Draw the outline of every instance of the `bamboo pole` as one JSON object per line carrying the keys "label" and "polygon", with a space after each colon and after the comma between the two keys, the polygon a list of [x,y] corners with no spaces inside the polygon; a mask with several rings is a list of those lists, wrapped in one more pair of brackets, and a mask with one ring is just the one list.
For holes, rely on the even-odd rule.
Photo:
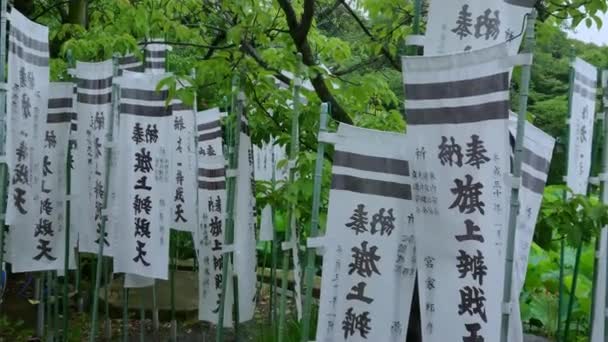
{"label": "bamboo pole", "polygon": [[[520,205],[519,200],[519,184],[513,184],[511,191],[511,205],[509,220],[505,270],[505,277],[503,297],[503,301],[504,305],[510,306],[512,301],[512,280],[514,251],[517,223],[517,217]],[[521,85],[516,138],[514,157],[513,176],[514,182],[519,182],[521,176],[524,134],[527,110],[527,105],[531,71],[531,65],[523,65],[521,72]],[[536,11],[534,9],[528,16],[525,37],[524,53],[533,53],[535,42],[535,33]],[[510,310],[503,310],[501,324],[501,342],[508,342]]]}
{"label": "bamboo pole", "polygon": [[[302,65],[302,55],[298,54],[297,70],[294,76],[293,101],[290,150],[289,157],[289,184],[293,185],[296,179],[296,165],[299,152],[299,125],[300,103],[300,91],[302,81],[300,77]],[[281,290],[281,299],[279,309],[279,323],[278,342],[285,342],[287,290],[287,288],[290,250],[294,250],[292,246],[286,246],[281,249],[283,250]],[[288,225],[285,229],[285,241],[287,244],[298,243],[294,240],[292,241],[291,233],[295,232],[297,221],[296,215],[297,199],[294,194],[293,202],[290,205],[288,213]]]}
{"label": "bamboo pole", "polygon": [[44,280],[44,273],[40,273],[37,277],[35,281],[35,291],[37,302],[37,312],[36,335],[37,337],[44,338],[44,317],[45,319],[44,312],[44,300],[43,296]]}
{"label": "bamboo pole", "polygon": [[122,311],[123,316],[122,327],[122,342],[128,342],[129,338],[129,326],[128,305],[129,289],[127,288],[123,288],[122,291],[123,313]]}
{"label": "bamboo pole", "polygon": [[[6,60],[6,47],[7,25],[7,0],[0,0],[0,83],[5,86],[0,88],[0,155],[6,156],[6,119],[7,115],[6,106],[6,98],[7,94],[5,68]],[[5,216],[7,205],[7,189],[8,173],[6,159],[0,165],[0,254],[0,279],[2,279],[4,272],[4,251],[5,237]],[[0,314],[2,311],[2,305],[0,301]],[[5,282],[2,286],[6,287]]]}
{"label": "bamboo pole", "polygon": [[[312,292],[314,277],[317,270],[315,263],[315,248],[308,248],[307,252],[305,290],[301,342],[308,342],[310,337],[310,325],[312,305]],[[322,176],[325,148],[325,144],[319,141],[317,148],[317,157],[315,167],[313,194],[312,215],[311,222],[310,237],[314,238],[318,235],[319,217],[321,190]],[[319,135],[327,131],[328,103],[323,103],[321,108],[319,130]]]}
{"label": "bamboo pole", "polygon": [[[239,141],[242,113],[245,97],[244,93],[240,92],[238,89],[239,78],[235,77],[232,81],[232,101],[231,110],[233,113],[228,121],[228,162],[229,170],[238,170]],[[234,243],[234,215],[236,187],[236,176],[232,171],[231,174],[227,174],[227,201],[226,226],[224,246],[231,245]],[[228,269],[233,255],[232,251],[223,254],[222,267],[222,286],[218,318],[218,323],[216,329],[216,342],[223,342],[224,326],[223,328],[225,306],[226,302]],[[238,293],[234,291],[234,311],[238,311]],[[234,323],[235,331],[238,327],[238,318]],[[233,287],[238,289],[238,284],[234,283]]]}
{"label": "bamboo pole", "polygon": [[[565,292],[564,279],[565,267],[564,263],[565,259],[565,236],[562,236],[560,244],[560,261],[559,284],[558,305],[557,326],[556,337],[558,342],[561,341],[561,333],[564,292]],[[574,88],[573,86],[574,80],[574,70],[571,66],[569,73],[569,82],[568,105],[569,103],[567,126],[566,134],[564,138],[564,147],[566,158],[566,166],[565,171],[567,175],[569,164],[568,159],[569,151],[569,139],[570,123],[569,119],[572,111],[572,100]],[[575,52],[572,47],[571,54],[571,62],[573,62],[575,57]],[[567,198],[567,192],[564,190],[563,197],[564,202]],[[567,178],[564,176],[564,182],[567,182]]]}
{"label": "bamboo pole", "polygon": [[[175,303],[175,275],[177,267],[177,239],[175,239],[174,248],[174,256],[170,259],[172,259],[172,265],[170,275],[170,294],[171,316],[171,342],[176,342],[177,338],[177,327]],[[177,236],[177,233],[172,235]]]}
{"label": "bamboo pole", "polygon": [[[99,291],[104,258],[103,259],[104,240],[106,224],[108,219],[107,215],[108,205],[108,195],[109,191],[104,191],[103,201],[104,215],[102,215],[102,223],[100,228],[99,251],[98,249],[94,292],[93,295],[92,316],[91,323],[90,342],[94,342],[97,334],[97,322],[99,297],[97,294]],[[109,126],[106,140],[109,144],[113,143],[113,126],[114,116],[118,115],[119,97],[120,96],[118,84],[112,84],[112,109],[109,114]],[[112,158],[112,148],[108,146],[106,149],[105,164],[107,167],[105,178],[105,189],[109,189],[110,181],[110,173],[111,169],[110,166]],[[113,75],[118,76],[118,55],[113,55]]]}
{"label": "bamboo pole", "polygon": [[112,336],[111,320],[110,319],[109,310],[108,289],[111,284],[112,280],[111,273],[109,269],[109,263],[110,261],[108,257],[107,260],[103,263],[104,271],[103,269],[104,275],[104,334],[107,341],[111,340]]}
{"label": "bamboo pole", "polygon": [[[606,203],[604,199],[608,193],[608,180],[605,178],[608,173],[608,70],[604,70],[602,74],[603,102],[602,100],[604,117],[604,140],[602,164],[602,189],[603,193],[602,198],[603,202]],[[608,341],[608,315],[604,314],[604,341]],[[606,294],[604,306],[606,309],[602,312],[608,313],[608,293]],[[608,269],[606,275],[606,284],[608,284]],[[607,250],[607,259],[608,257],[608,246],[606,246]],[[608,238],[606,243],[608,244]]]}

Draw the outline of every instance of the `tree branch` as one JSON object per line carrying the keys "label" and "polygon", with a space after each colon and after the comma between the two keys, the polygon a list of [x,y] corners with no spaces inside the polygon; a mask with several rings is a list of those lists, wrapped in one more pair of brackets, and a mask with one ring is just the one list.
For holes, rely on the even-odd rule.
{"label": "tree branch", "polygon": [[312,22],[314,18],[314,10],[315,0],[304,0],[304,12],[298,26],[297,34],[294,38],[296,45],[300,45],[306,39],[312,25]]}
{"label": "tree branch", "polygon": [[375,56],[371,58],[360,62],[353,65],[340,70],[340,69],[336,70],[332,70],[332,75],[336,76],[338,77],[343,76],[355,71],[361,67],[371,65],[378,62],[382,57],[376,56]]}
{"label": "tree branch", "polygon": [[201,44],[189,43],[180,42],[166,41],[159,41],[153,40],[155,41],[149,41],[139,42],[138,45],[143,46],[145,46],[151,44],[162,44],[176,46],[183,46],[200,48],[211,49],[219,50],[220,49],[230,49],[236,47],[236,45],[235,44],[231,44],[223,46],[218,46]]}
{"label": "tree branch", "polygon": [[[299,26],[297,21],[296,14],[289,0],[277,0],[286,17],[286,21],[290,30],[290,34],[296,45],[297,50],[302,54],[302,60],[305,65],[310,66],[316,66],[315,57],[306,38],[299,43],[297,41]],[[319,98],[324,102],[328,102],[331,104],[333,112],[332,117],[338,121],[343,122],[348,124],[352,124],[352,120],[348,114],[337,101],[329,89],[322,74],[318,73],[313,77],[311,77],[311,82]]]}
{"label": "tree branch", "polygon": [[281,71],[277,69],[272,67],[265,61],[262,58],[257,51],[251,44],[247,42],[243,42],[241,45],[241,51],[253,58],[261,67],[276,74],[273,76],[288,85],[291,83],[291,79],[281,73]]}
{"label": "tree branch", "polygon": [[43,9],[42,12],[31,18],[32,21],[36,21],[37,19],[50,11],[54,9],[58,9],[61,18],[63,19],[61,8],[64,5],[70,3],[70,0],[65,0],[67,1],[63,1],[55,3],[54,4]]}
{"label": "tree branch", "polygon": [[[374,42],[378,42],[378,41],[369,29],[365,25],[363,22],[351,7],[344,0],[340,0],[342,4],[349,13],[368,37]],[[390,63],[392,67],[401,72],[401,65],[398,60],[393,57],[388,49],[383,45],[381,50],[383,54],[387,59]]]}

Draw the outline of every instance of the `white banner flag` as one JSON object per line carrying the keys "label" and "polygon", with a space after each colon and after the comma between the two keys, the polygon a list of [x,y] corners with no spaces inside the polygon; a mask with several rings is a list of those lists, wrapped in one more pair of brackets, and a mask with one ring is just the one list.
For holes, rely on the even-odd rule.
{"label": "white banner flag", "polygon": [[235,224],[234,231],[235,235],[234,268],[238,276],[239,318],[241,322],[251,320],[255,312],[256,294],[256,248],[255,235],[257,221],[255,205],[255,186],[253,170],[253,152],[247,119],[243,115],[240,129],[238,170],[236,180],[235,217]]}
{"label": "white banner flag", "polygon": [[357,128],[341,124],[337,133],[328,212],[327,232],[323,240],[323,272],[319,313],[316,341],[405,341],[415,278],[415,250],[413,238],[414,210],[412,198],[412,181],[410,166],[402,146],[407,146],[405,135]]}
{"label": "white banner flag", "polygon": [[7,245],[7,260],[11,262],[13,272],[35,271],[48,268],[50,264],[56,262],[61,252],[54,242],[61,233],[58,226],[50,227],[42,222],[41,213],[51,215],[61,209],[52,207],[47,198],[42,198],[41,194],[43,159],[43,145],[47,114],[49,79],[49,59],[48,28],[31,21],[14,9],[10,13],[10,33],[8,38],[7,125],[6,151],[8,172],[8,181],[6,224],[11,226],[6,237]]}
{"label": "white banner flag", "polygon": [[[514,304],[510,322],[509,341],[518,342],[523,342],[523,328],[521,320],[519,303],[518,299],[523,288],[528,264],[528,259],[536,224],[542,201],[545,184],[547,179],[555,141],[552,137],[530,123],[526,121],[522,160],[521,186],[519,191],[520,213],[517,218],[517,226],[515,244],[513,283],[513,292]],[[515,149],[515,139],[517,132],[517,116],[511,113],[509,124],[511,151]]]}
{"label": "white banner flag", "polygon": [[579,58],[576,58],[572,65],[574,72],[574,77],[572,82],[570,109],[568,157],[567,184],[575,194],[581,194],[585,195],[587,193],[588,181],[590,175],[593,133],[595,114],[595,109],[597,86],[597,77],[598,73],[595,67]]}
{"label": "white banner flag", "polygon": [[499,341],[504,271],[504,257],[503,248],[509,209],[507,203],[509,164],[508,122],[509,108],[509,71],[513,65],[508,57],[508,46],[504,43],[491,48],[453,55],[432,57],[405,57],[403,61],[409,141],[416,154],[416,170],[411,172],[418,183],[414,188],[415,200],[417,207],[416,240],[423,340],[442,342],[457,339]]}
{"label": "white banner flag", "polygon": [[196,139],[195,115],[194,111],[191,107],[184,105],[181,101],[177,100],[173,102],[173,112],[171,132],[172,145],[171,146],[172,162],[171,179],[172,187],[171,216],[171,227],[177,230],[191,232],[196,230],[197,222],[196,211],[197,185],[197,180],[196,176],[197,170],[196,152],[197,146]]}
{"label": "white banner flag", "polygon": [[509,41],[509,54],[513,55],[517,53],[523,37],[523,31],[525,27],[525,15],[529,13],[536,2],[532,0],[487,0],[483,1],[461,0],[431,0],[429,5],[428,18],[424,40],[424,54],[429,56],[446,54],[486,48],[500,43]]}
{"label": "white banner flag", "polygon": [[129,53],[119,59],[118,64],[119,62],[119,75],[122,75],[124,71],[135,72],[139,72],[143,71],[143,64],[138,57],[133,54]]}
{"label": "white banner flag", "polygon": [[77,94],[76,108],[77,116],[77,129],[75,135],[74,167],[72,171],[71,184],[72,196],[77,200],[71,201],[71,219],[78,234],[78,246],[80,252],[98,253],[100,240],[104,243],[104,256],[113,256],[112,235],[110,225],[106,225],[104,237],[100,236],[102,221],[103,198],[106,190],[106,174],[107,170],[106,159],[107,136],[112,108],[112,81],[113,67],[112,60],[95,63],[76,62]]}
{"label": "white banner flag", "polygon": [[[222,128],[220,120],[222,113],[216,108],[197,113],[197,130],[198,170],[199,222],[195,237],[195,246],[197,251],[199,266],[199,319],[217,324],[218,320],[220,298],[223,281],[223,247],[225,240],[226,189],[225,162],[222,145]],[[229,276],[227,280],[227,289],[224,314],[224,327],[232,327],[232,319],[233,293],[231,277]],[[229,269],[228,275],[232,274]]]}
{"label": "white banner flag", "polygon": [[115,171],[121,175],[119,187],[122,191],[117,198],[119,210],[117,214],[124,226],[116,232],[114,267],[116,273],[122,272],[151,278],[168,279],[170,206],[170,199],[165,196],[171,192],[170,175],[171,152],[167,150],[171,144],[171,107],[164,104],[168,95],[168,90],[155,91],[157,83],[168,75],[161,74],[146,74],[130,73],[120,79],[120,131],[117,139],[120,147],[118,166]]}
{"label": "white banner flag", "polygon": [[597,256],[598,260],[597,264],[598,270],[596,270],[597,277],[596,279],[593,308],[593,317],[591,342],[605,342],[605,323],[607,278],[608,238],[608,228],[603,228],[600,235],[600,247]]}

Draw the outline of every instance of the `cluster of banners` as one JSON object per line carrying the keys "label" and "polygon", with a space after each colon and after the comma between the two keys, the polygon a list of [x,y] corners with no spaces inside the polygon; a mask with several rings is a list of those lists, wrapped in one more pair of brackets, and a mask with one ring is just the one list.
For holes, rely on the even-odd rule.
{"label": "cluster of banners", "polygon": [[[200,319],[217,323],[222,287],[227,282],[226,317],[231,317],[233,296],[231,283],[233,272],[223,273],[224,259],[232,251],[235,258],[226,266],[239,274],[238,285],[240,321],[251,320],[254,314],[256,270],[255,239],[256,225],[254,175],[254,154],[249,135],[247,120],[243,117],[239,149],[239,169],[236,186],[239,196],[235,200],[235,245],[225,247],[226,197],[226,162],[223,151],[222,113],[215,109],[200,112],[176,99],[168,103],[169,90],[155,88],[161,80],[172,75],[165,72],[166,45],[153,40],[144,45],[145,64],[132,54],[119,58],[117,67],[111,60],[96,63],[77,62],[73,71],[74,83],[49,83],[49,56],[48,29],[30,21],[14,9],[10,14],[8,70],[8,111],[7,162],[9,169],[8,207],[5,221],[10,227],[6,239],[6,257],[15,272],[63,270],[66,247],[96,254],[103,248],[103,256],[113,257],[113,272],[125,274],[124,287],[153,286],[155,279],[168,279],[170,229],[190,232],[194,239],[200,266]],[[69,246],[65,244],[68,200],[70,204],[71,236]],[[66,196],[68,167],[70,172],[70,195]],[[74,268],[74,253],[70,253]]]}

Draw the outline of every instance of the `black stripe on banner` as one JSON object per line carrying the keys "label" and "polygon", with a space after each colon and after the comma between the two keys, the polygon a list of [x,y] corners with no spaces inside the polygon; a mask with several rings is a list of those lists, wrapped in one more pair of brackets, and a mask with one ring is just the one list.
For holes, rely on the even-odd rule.
{"label": "black stripe on banner", "polygon": [[212,140],[217,138],[221,138],[223,136],[221,130],[217,130],[209,133],[199,135],[197,140],[199,141],[197,142],[202,142]]}
{"label": "black stripe on banner", "polygon": [[112,77],[107,77],[109,78],[92,80],[86,79],[78,78],[76,83],[78,88],[87,89],[99,90],[100,89],[111,88],[112,84]]}
{"label": "black stripe on banner", "polygon": [[334,158],[333,165],[336,166],[346,167],[360,170],[393,174],[403,176],[410,176],[408,161],[381,157],[370,156],[336,150],[334,154]]}
{"label": "black stripe on banner", "polygon": [[504,0],[504,2],[515,6],[530,8],[534,7],[536,0]]}
{"label": "black stripe on banner", "polygon": [[597,80],[595,79],[590,79],[581,73],[575,72],[575,80],[593,89],[597,88]]}
{"label": "black stripe on banner", "polygon": [[71,131],[76,132],[77,130],[77,125],[76,123],[72,123],[70,129]]}
{"label": "black stripe on banner", "polygon": [[47,114],[47,123],[59,123],[70,122],[71,120],[72,113],[54,113],[52,114]]}
{"label": "black stripe on banner", "polygon": [[545,184],[545,182],[539,179],[524,171],[522,171],[522,186],[538,194],[542,195],[544,190]]}
{"label": "black stripe on banner", "polygon": [[225,177],[226,173],[225,168],[221,168],[219,169],[198,169],[198,176],[212,178]]}
{"label": "black stripe on banner", "polygon": [[25,46],[31,49],[39,51],[49,53],[49,47],[48,42],[40,41],[33,38],[22,32],[14,26],[10,26],[10,36],[14,38]]}
{"label": "black stripe on banner", "polygon": [[165,58],[166,56],[166,50],[150,50],[146,49],[145,52],[146,59],[147,58]]}
{"label": "black stripe on banner", "polygon": [[208,123],[198,125],[197,128],[198,131],[202,131],[211,129],[219,127],[221,126],[220,120],[216,120]]}
{"label": "black stripe on banner", "polygon": [[120,58],[119,63],[121,65],[125,65],[140,62],[140,60],[137,56],[133,55],[129,56],[127,56]]}
{"label": "black stripe on banner", "polygon": [[550,166],[550,162],[546,159],[536,154],[530,150],[525,148],[523,152],[523,163],[542,173],[547,174],[549,170]]}
{"label": "black stripe on banner", "polygon": [[73,99],[71,98],[49,98],[48,103],[48,107],[49,109],[62,108],[71,108],[73,104]]}
{"label": "black stripe on banner", "polygon": [[146,69],[160,69],[164,70],[165,66],[165,62],[154,62],[146,61],[145,66]]}
{"label": "black stripe on banner", "polygon": [[140,100],[147,101],[166,101],[168,94],[168,90],[154,91],[156,90],[146,90],[126,88],[121,88],[121,98]]}
{"label": "black stripe on banner", "polygon": [[120,106],[120,114],[130,114],[139,116],[154,117],[158,117],[171,116],[171,107],[160,106],[149,106],[137,105],[121,103]]}
{"label": "black stripe on banner", "polygon": [[94,104],[102,104],[111,103],[112,94],[111,93],[92,95],[93,94],[88,94],[78,93],[77,98],[77,102],[81,103]]}
{"label": "black stripe on banner", "polygon": [[508,119],[509,103],[505,101],[492,102],[469,106],[419,109],[407,109],[406,112],[407,123],[411,125],[444,124],[448,124],[471,123],[489,120],[500,119]]}
{"label": "black stripe on banner", "polygon": [[225,181],[211,182],[202,181],[198,181],[198,187],[199,189],[212,190],[221,190],[226,189],[226,183]]}
{"label": "black stripe on banner", "polygon": [[71,115],[72,120],[77,120],[78,116],[77,113],[73,112],[75,113],[72,113],[72,117]]}
{"label": "black stripe on banner", "polygon": [[405,91],[407,100],[424,100],[447,99],[467,97],[484,95],[508,90],[509,72],[504,73],[496,74],[474,79],[438,83],[420,84],[405,84]]}
{"label": "black stripe on banner", "polygon": [[587,87],[581,84],[575,82],[573,91],[578,94],[585,98],[592,100],[596,100],[596,94],[594,90],[591,90]]}
{"label": "black stripe on banner", "polygon": [[397,198],[411,201],[412,197],[411,185],[370,179],[365,179],[352,176],[338,174],[334,174],[332,177],[331,189],[336,190],[341,190],[380,196]]}
{"label": "black stripe on banner", "polygon": [[9,51],[14,54],[25,62],[36,66],[43,67],[48,67],[49,63],[48,57],[43,57],[26,52],[23,49],[23,47],[19,46],[13,42],[9,42]]}
{"label": "black stripe on banner", "polygon": [[241,132],[246,135],[249,136],[249,127],[247,123],[243,122],[241,122]]}
{"label": "black stripe on banner", "polygon": [[183,103],[183,102],[173,103],[172,106],[174,111],[180,111],[191,110],[194,108],[191,106],[189,106]]}

